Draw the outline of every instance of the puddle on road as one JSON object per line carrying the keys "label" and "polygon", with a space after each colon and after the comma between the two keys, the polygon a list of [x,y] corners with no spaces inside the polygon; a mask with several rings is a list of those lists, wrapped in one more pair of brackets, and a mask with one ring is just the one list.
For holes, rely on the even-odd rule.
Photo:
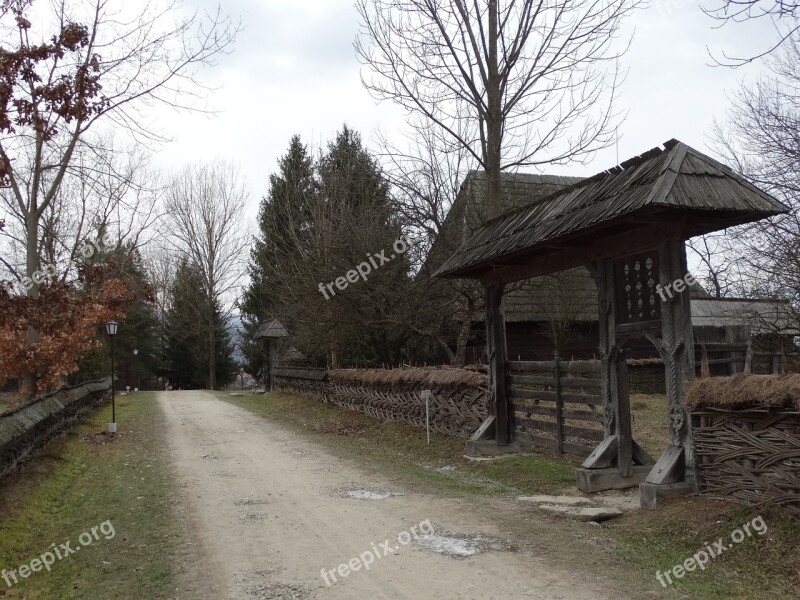
{"label": "puddle on road", "polygon": [[349,498],[361,500],[384,500],[393,497],[403,496],[403,493],[389,490],[372,488],[352,489],[346,488],[337,491],[336,495]]}
{"label": "puddle on road", "polygon": [[237,478],[238,476],[237,474],[227,471],[215,471],[210,474],[213,476],[223,478]]}
{"label": "puddle on road", "polygon": [[314,458],[313,454],[307,451],[300,449],[292,449],[287,452],[293,457],[303,460],[310,460]]}
{"label": "puddle on road", "polygon": [[264,513],[245,513],[239,516],[239,520],[243,522],[257,522],[264,521],[268,516]]}
{"label": "puddle on road", "polygon": [[234,500],[233,504],[236,506],[256,506],[265,505],[269,503],[269,501],[264,499],[254,498],[242,498]]}
{"label": "puddle on road", "polygon": [[422,536],[416,540],[416,544],[423,549],[438,554],[458,559],[468,558],[486,552],[506,552],[515,550],[511,543],[500,539],[482,535],[472,535],[450,534],[445,533]]}

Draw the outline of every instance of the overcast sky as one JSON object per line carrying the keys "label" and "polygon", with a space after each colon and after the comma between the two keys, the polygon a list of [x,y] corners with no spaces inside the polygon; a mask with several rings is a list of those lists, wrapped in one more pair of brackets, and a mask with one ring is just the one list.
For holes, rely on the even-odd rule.
{"label": "overcast sky", "polygon": [[[402,127],[404,115],[388,102],[378,105],[360,85],[360,68],[352,46],[359,23],[351,0],[227,0],[223,8],[242,20],[245,27],[231,56],[221,58],[219,66],[205,75],[203,80],[218,88],[210,98],[219,112],[214,116],[164,114],[159,120],[175,141],[158,153],[157,164],[170,168],[195,160],[228,159],[240,163],[252,189],[251,211],[254,216],[259,198],[265,193],[269,174],[274,171],[291,135],[299,133],[306,143],[316,146],[330,139],[344,122],[361,132],[368,144],[377,126],[391,135]],[[624,160],[675,137],[704,151],[714,116],[724,116],[729,96],[741,80],[757,77],[761,64],[736,70],[709,66],[708,49],[742,54],[762,48],[772,36],[769,23],[714,29],[714,23],[702,13],[696,0],[653,0],[653,6],[637,12],[627,23],[635,37],[622,65],[630,71],[620,94],[620,108],[629,112],[619,128],[619,159]],[[588,165],[551,168],[547,172],[588,176],[617,164],[617,149],[610,149],[596,155]],[[187,5],[212,6],[211,0],[187,0]]]}

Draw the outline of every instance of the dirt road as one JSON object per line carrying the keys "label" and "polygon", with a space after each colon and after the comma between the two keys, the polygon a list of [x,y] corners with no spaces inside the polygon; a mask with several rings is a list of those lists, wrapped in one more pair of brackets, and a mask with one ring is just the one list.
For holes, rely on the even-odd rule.
{"label": "dirt road", "polygon": [[352,462],[335,457],[297,434],[223,401],[206,392],[172,392],[159,394],[159,402],[166,416],[171,455],[184,495],[180,503],[189,508],[199,542],[197,556],[206,580],[199,586],[203,598],[264,599],[312,598],[357,600],[377,598],[484,599],[599,600],[622,597],[606,584],[552,568],[542,559],[511,547],[485,515],[465,501],[412,494],[360,471]]}

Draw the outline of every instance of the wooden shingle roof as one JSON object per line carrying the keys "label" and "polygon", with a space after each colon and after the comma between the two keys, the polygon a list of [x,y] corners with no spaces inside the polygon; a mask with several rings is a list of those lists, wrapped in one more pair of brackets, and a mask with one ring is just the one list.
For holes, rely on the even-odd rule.
{"label": "wooden shingle roof", "polygon": [[[618,236],[639,226],[641,217],[648,217],[648,223],[662,221],[681,222],[688,237],[788,212],[788,208],[722,164],[676,140],[672,140],[662,149],[653,149],[616,167],[561,190],[534,204],[511,211],[484,224],[436,272],[439,277],[482,277],[492,269],[518,264],[520,258],[535,260],[537,256],[553,255],[566,248],[574,250],[579,240],[582,245],[611,232]],[[565,260],[563,267],[580,265],[573,252],[568,265]]]}
{"label": "wooden shingle roof", "polygon": [[274,338],[287,337],[289,334],[285,327],[276,319],[273,319],[260,325],[255,334],[254,339]]}

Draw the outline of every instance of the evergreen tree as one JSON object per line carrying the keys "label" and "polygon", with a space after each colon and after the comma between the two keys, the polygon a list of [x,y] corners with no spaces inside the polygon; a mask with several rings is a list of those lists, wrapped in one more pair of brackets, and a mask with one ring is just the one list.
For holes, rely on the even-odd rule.
{"label": "evergreen tree", "polygon": [[[204,302],[201,272],[194,266],[184,262],[177,268],[170,306],[166,321],[166,371],[167,377],[174,388],[204,388],[209,385],[207,367],[210,350],[208,343],[207,321],[204,317]],[[222,314],[221,307],[217,301],[214,312],[216,367],[215,372],[218,386],[233,381],[236,369],[232,356],[233,351],[230,334]]]}
{"label": "evergreen tree", "polygon": [[[313,220],[313,206],[316,196],[313,160],[298,135],[291,138],[287,153],[279,160],[279,172],[270,176],[268,195],[262,199],[259,212],[259,234],[251,251],[249,266],[250,284],[241,303],[242,319],[248,339],[251,340],[260,323],[277,313],[281,290],[280,273],[281,266],[297,261],[310,241],[310,232]],[[254,374],[264,365],[263,346],[259,343],[246,343],[242,349],[247,361],[247,370]]]}

